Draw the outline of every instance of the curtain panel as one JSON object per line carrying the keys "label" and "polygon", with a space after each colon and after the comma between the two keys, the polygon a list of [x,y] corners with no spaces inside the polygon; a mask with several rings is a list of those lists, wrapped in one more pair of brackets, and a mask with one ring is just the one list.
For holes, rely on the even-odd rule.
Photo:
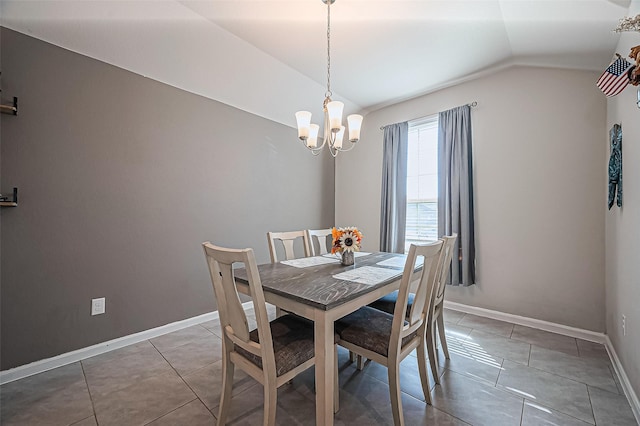
{"label": "curtain panel", "polygon": [[381,204],[380,239],[380,250],[387,252],[404,253],[407,194],[406,184],[407,176],[408,130],[408,121],[389,125],[384,127]]}
{"label": "curtain panel", "polygon": [[451,272],[449,276],[449,284],[467,286],[475,284],[475,274],[474,202],[473,191],[472,149],[471,115],[470,106],[466,105],[439,113],[438,150],[438,232],[440,236],[458,233],[452,258]]}

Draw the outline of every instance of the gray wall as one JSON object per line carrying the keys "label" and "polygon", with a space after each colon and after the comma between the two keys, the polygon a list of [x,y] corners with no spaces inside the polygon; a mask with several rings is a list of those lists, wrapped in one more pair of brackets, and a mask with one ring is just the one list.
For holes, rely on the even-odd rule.
{"label": "gray wall", "polygon": [[[313,157],[297,142],[295,130],[206,98],[200,97],[6,29],[2,29],[3,96],[19,96],[20,116],[2,115],[1,174],[3,192],[17,186],[20,192],[19,207],[1,209],[1,366],[3,370],[217,309],[200,243],[207,240],[226,246],[255,248],[259,264],[269,261],[265,232],[331,226],[334,221],[334,161],[327,155]],[[90,317],[90,298],[106,297],[106,315]],[[247,89],[266,82],[247,82]]]}
{"label": "gray wall", "polygon": [[[640,397],[640,264],[638,260],[640,251],[640,169],[638,165],[640,157],[640,110],[636,105],[638,88],[629,85],[622,93],[609,99],[606,130],[600,138],[603,146],[609,154],[608,130],[616,123],[621,124],[623,133],[623,180],[624,196],[622,209],[615,206],[606,213],[606,330],[612,342],[630,383],[636,393],[636,397]],[[638,45],[638,35],[632,32],[622,33],[616,51],[626,56],[632,47]],[[634,16],[640,12],[640,0],[631,3],[629,13],[625,16]],[[607,169],[609,155],[600,164],[604,173]],[[622,316],[626,316],[626,334],[622,332]],[[607,182],[607,174],[603,173],[602,181]]]}
{"label": "gray wall", "polygon": [[513,67],[472,81],[445,89],[370,113],[363,125],[363,133],[369,134],[368,143],[358,146],[359,163],[371,165],[353,172],[347,158],[337,157],[336,168],[336,221],[360,226],[364,232],[363,249],[369,251],[378,249],[382,146],[383,133],[379,126],[428,115],[473,101],[479,105],[472,109],[477,267],[477,285],[469,287],[449,287],[446,298],[451,301],[600,332],[605,331],[604,272],[604,214],[606,207],[603,160],[605,156],[602,136],[605,126],[606,100],[594,84],[600,74],[594,72],[526,67]]}

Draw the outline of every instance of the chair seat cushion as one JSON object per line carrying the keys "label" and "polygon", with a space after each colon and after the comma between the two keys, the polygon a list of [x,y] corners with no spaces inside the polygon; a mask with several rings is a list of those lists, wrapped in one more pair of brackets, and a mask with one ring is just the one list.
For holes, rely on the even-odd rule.
{"label": "chair seat cushion", "polygon": [[[286,315],[269,322],[271,330],[276,367],[276,375],[281,376],[314,357],[314,330],[312,322],[297,316]],[[260,356],[255,355],[236,345],[234,350],[257,366],[262,368],[262,360]],[[259,343],[258,329],[256,329],[250,332],[250,340]]]}
{"label": "chair seat cushion", "polygon": [[[399,291],[394,291],[371,303],[368,306],[382,311],[393,315]],[[409,293],[407,307],[407,317],[409,314],[415,297],[415,293]]]}
{"label": "chair seat cushion", "polygon": [[[393,320],[393,316],[380,310],[365,306],[335,322],[336,324],[336,331],[342,341],[348,342],[355,345],[387,357],[388,353]],[[402,344],[403,347],[418,334],[416,331],[402,339]],[[408,324],[405,320],[405,325]]]}

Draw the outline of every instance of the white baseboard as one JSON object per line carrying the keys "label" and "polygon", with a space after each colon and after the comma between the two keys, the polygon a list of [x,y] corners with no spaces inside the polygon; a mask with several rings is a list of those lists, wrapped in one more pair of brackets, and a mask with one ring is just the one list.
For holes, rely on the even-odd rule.
{"label": "white baseboard", "polygon": [[[175,322],[151,329],[118,338],[42,360],[0,372],[0,385],[69,364],[94,356],[130,345],[154,338],[162,335],[219,318],[218,310],[194,317]],[[253,301],[243,303],[244,309],[253,308]]]}
{"label": "white baseboard", "polygon": [[445,308],[498,320],[503,321],[564,335],[589,341],[604,344],[606,338],[605,334],[541,320],[477,307],[454,302],[444,301]]}
{"label": "white baseboard", "polygon": [[613,365],[615,372],[619,379],[625,394],[629,402],[634,415],[639,425],[640,423],[640,401],[629,381],[628,377],[621,364],[619,358],[611,341],[609,336],[605,336],[605,346]]}

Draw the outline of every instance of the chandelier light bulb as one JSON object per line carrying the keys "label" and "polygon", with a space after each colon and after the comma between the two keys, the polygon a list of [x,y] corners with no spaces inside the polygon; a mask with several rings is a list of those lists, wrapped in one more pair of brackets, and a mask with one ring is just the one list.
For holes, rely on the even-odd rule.
{"label": "chandelier light bulb", "polygon": [[316,148],[317,146],[317,140],[319,129],[319,125],[315,124],[311,124],[309,127],[309,136],[307,140],[307,146],[310,148]]}
{"label": "chandelier light bulb", "polygon": [[337,132],[340,128],[342,124],[342,115],[344,107],[343,103],[339,101],[332,101],[327,103],[327,108],[329,117],[330,127],[333,132]]}
{"label": "chandelier light bulb", "polygon": [[302,140],[309,138],[310,124],[312,114],[307,111],[298,111],[295,115],[297,123],[298,133],[298,137]]}
{"label": "chandelier light bulb", "polygon": [[360,139],[360,135],[361,127],[363,119],[362,115],[356,114],[352,114],[347,117],[347,120],[349,128],[349,140],[352,142],[356,142]]}
{"label": "chandelier light bulb", "polygon": [[340,126],[339,130],[336,134],[334,144],[333,143],[334,148],[342,148],[343,141],[345,130],[345,126]]}

